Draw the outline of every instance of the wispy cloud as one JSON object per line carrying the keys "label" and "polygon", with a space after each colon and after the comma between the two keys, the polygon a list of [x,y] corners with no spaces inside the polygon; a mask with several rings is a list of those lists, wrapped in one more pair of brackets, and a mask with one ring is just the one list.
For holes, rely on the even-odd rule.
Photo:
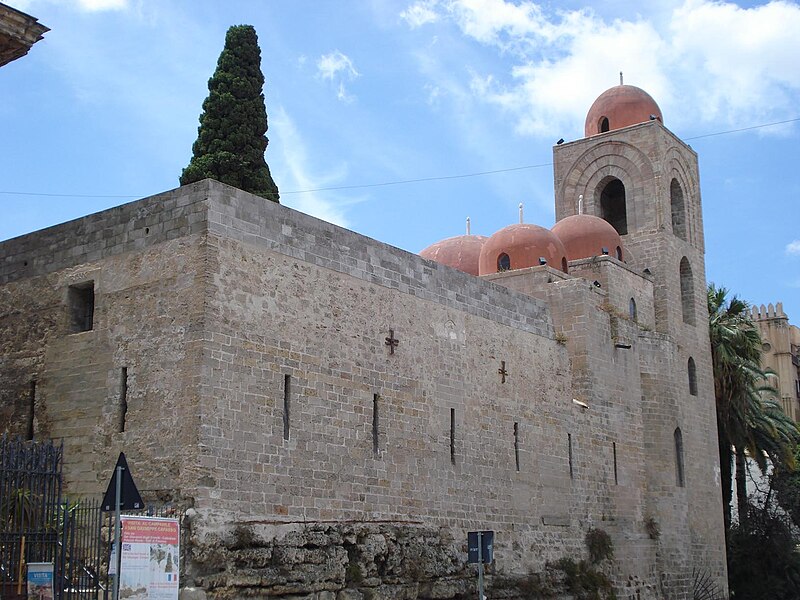
{"label": "wispy cloud", "polygon": [[[515,119],[519,132],[537,135],[564,134],[584,119],[586,109],[600,91],[615,84],[618,70],[624,70],[627,82],[648,90],[661,104],[667,124],[673,128],[683,122],[720,122],[733,125],[794,117],[800,94],[800,71],[792,66],[793,57],[800,55],[800,5],[780,0],[749,8],[712,0],[687,0],[672,10],[656,13],[649,21],[641,18],[607,20],[591,9],[553,11],[544,3],[502,0],[420,0],[399,14],[412,28],[446,20],[456,25],[464,38],[495,49],[512,61],[506,72],[472,72],[470,86],[477,99],[502,109]],[[780,133],[771,129],[764,134]]]}
{"label": "wispy cloud", "polygon": [[86,12],[98,12],[116,10],[123,10],[129,8],[129,0],[44,0],[40,1],[32,0],[14,0],[14,7],[22,11],[26,12],[34,10],[34,5],[46,3],[58,4],[64,6]]}
{"label": "wispy cloud", "polygon": [[326,80],[337,83],[337,98],[342,101],[349,102],[353,101],[354,97],[346,90],[345,81],[353,81],[359,74],[350,58],[346,55],[338,50],[332,52],[321,56],[317,62],[317,68],[318,76]]}
{"label": "wispy cloud", "polygon": [[343,207],[353,201],[339,198],[333,192],[316,192],[312,191],[294,194],[285,194],[284,191],[300,191],[332,186],[341,181],[346,174],[346,166],[341,166],[336,170],[321,174],[312,172],[305,142],[302,135],[284,107],[279,107],[270,114],[270,129],[277,132],[275,138],[280,140],[283,172],[279,173],[276,164],[272,166],[282,192],[281,201],[286,205],[321,219],[345,227],[349,225]]}
{"label": "wispy cloud", "polygon": [[792,256],[800,256],[800,240],[795,240],[786,245],[785,251],[787,255]]}
{"label": "wispy cloud", "polygon": [[437,3],[436,0],[423,0],[412,5],[408,8],[400,13],[400,17],[406,21],[410,27],[415,28],[419,27],[423,25],[437,21],[440,18],[435,9]]}

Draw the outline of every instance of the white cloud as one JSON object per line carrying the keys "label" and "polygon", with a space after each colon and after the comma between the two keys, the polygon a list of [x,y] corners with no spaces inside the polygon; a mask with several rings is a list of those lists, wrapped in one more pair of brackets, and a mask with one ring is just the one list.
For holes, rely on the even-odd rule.
{"label": "white cloud", "polygon": [[435,8],[437,4],[436,0],[420,0],[412,5],[407,9],[400,13],[400,17],[406,21],[411,28],[416,28],[426,24],[436,22],[440,16],[436,13]]}
{"label": "white cloud", "polygon": [[[507,66],[505,72],[468,71],[471,90],[477,99],[500,108],[514,118],[519,132],[537,135],[581,135],[579,129],[589,105],[600,92],[616,83],[618,70],[625,72],[625,82],[644,88],[661,104],[667,126],[675,129],[685,123],[722,123],[737,126],[794,117],[800,96],[800,71],[793,64],[800,51],[800,5],[781,0],[750,8],[712,0],[687,0],[673,9],[656,11],[650,18],[618,19],[609,21],[590,9],[553,11],[544,3],[502,0],[449,0],[438,2],[418,2],[401,14],[409,22],[410,11],[424,8],[436,14],[419,20],[420,25],[439,20],[451,20],[466,38],[498,51]],[[782,132],[764,129],[766,136]]]}
{"label": "white cloud", "polygon": [[786,254],[792,256],[800,256],[800,240],[795,240],[786,245],[785,250]]}
{"label": "white cloud", "polygon": [[350,58],[338,50],[322,56],[317,61],[318,76],[332,82],[337,82],[337,98],[341,101],[350,103],[356,98],[348,92],[345,85],[345,80],[350,81],[354,80],[359,74]]}
{"label": "white cloud", "polygon": [[322,55],[317,62],[318,74],[324,79],[332,80],[339,75],[351,79],[355,78],[359,75],[350,58],[338,50],[336,50],[328,54]]}
{"label": "white cloud", "polygon": [[125,9],[128,4],[128,0],[78,0],[78,4],[81,9],[92,12],[108,10],[118,10]]}
{"label": "white cloud", "polygon": [[128,8],[129,4],[129,0],[66,0],[42,0],[38,2],[35,0],[15,0],[13,4],[15,8],[24,12],[28,12],[37,9],[33,6],[47,3],[65,5],[80,11],[93,12],[98,12],[110,10],[123,10]]}
{"label": "white cloud", "polygon": [[270,114],[270,129],[276,132],[274,138],[279,141],[284,171],[279,173],[278,164],[273,165],[273,174],[280,176],[281,200],[283,204],[324,220],[345,227],[349,225],[342,207],[353,202],[349,200],[340,200],[333,191],[319,192],[312,191],[294,194],[286,194],[283,190],[290,191],[314,190],[319,188],[335,186],[337,182],[341,182],[346,173],[346,167],[342,166],[338,170],[320,175],[311,172],[306,145],[296,125],[283,107],[279,107]]}

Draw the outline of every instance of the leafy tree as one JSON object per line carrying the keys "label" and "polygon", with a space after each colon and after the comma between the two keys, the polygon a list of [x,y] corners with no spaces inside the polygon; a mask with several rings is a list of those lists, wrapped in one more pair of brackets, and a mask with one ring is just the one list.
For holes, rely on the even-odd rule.
{"label": "leafy tree", "polygon": [[776,391],[766,384],[766,374],[761,368],[761,340],[758,331],[751,320],[747,303],[734,296],[728,301],[727,290],[710,284],[708,290],[709,331],[711,341],[717,415],[725,523],[727,531],[731,526],[730,504],[732,493],[732,464],[735,450],[737,482],[737,504],[740,522],[748,518],[748,506],[746,492],[746,451],[763,472],[767,471],[768,459],[775,465],[794,466],[793,450],[800,439],[796,424],[785,415],[776,401],[768,396]]}
{"label": "leafy tree", "polygon": [[260,66],[261,55],[255,30],[251,25],[232,26],[227,33],[224,48],[218,60],[216,69],[208,84],[209,94],[204,102],[197,139],[193,146],[193,157],[179,179],[182,186],[206,178],[212,178],[276,202],[280,201],[278,189],[272,178],[264,156],[268,142],[266,135],[268,124],[263,92],[264,79]]}
{"label": "leafy tree", "polygon": [[[785,468],[775,468],[772,477],[772,484],[776,493],[780,507],[786,511],[797,528],[800,528],[800,470],[792,470]],[[794,455],[796,464],[800,464],[800,444],[795,448]]]}

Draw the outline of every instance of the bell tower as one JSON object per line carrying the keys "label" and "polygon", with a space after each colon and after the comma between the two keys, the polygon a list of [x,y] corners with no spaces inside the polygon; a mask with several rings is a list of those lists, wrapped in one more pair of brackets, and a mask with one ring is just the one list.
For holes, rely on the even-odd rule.
{"label": "bell tower", "polygon": [[660,107],[645,91],[631,85],[618,85],[601,94],[591,107],[586,118],[584,139],[554,147],[556,220],[578,213],[579,198],[583,198],[583,213],[599,216],[612,225],[622,237],[626,252],[625,261],[629,266],[653,279],[657,330],[663,332],[688,331],[698,326],[705,328],[706,298],[704,268],[704,245],[697,154],[665,127]]}
{"label": "bell tower", "polygon": [[[555,209],[557,221],[581,212],[602,218],[618,231],[623,245],[622,262],[642,277],[643,287],[651,289],[655,314],[655,331],[638,324],[638,337],[630,351],[636,355],[641,386],[640,420],[645,435],[641,451],[645,458],[645,503],[648,513],[659,516],[662,535],[657,542],[659,559],[667,572],[670,565],[683,565],[684,572],[691,572],[694,564],[703,564],[717,581],[724,583],[726,576],[713,378],[709,347],[703,229],[697,154],[664,126],[662,112],[651,96],[637,87],[620,84],[599,95],[586,116],[584,139],[554,146]],[[677,576],[671,581],[661,581],[674,597],[685,597],[691,584]]]}

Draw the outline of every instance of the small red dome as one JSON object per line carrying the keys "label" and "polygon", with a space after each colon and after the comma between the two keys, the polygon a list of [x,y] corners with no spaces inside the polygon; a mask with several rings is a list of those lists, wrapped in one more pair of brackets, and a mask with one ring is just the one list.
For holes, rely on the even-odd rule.
{"label": "small red dome", "polygon": [[638,87],[627,85],[620,85],[611,88],[602,93],[595,101],[589,110],[585,123],[585,136],[587,137],[601,133],[622,128],[651,120],[651,115],[663,123],[663,119],[661,111],[654,99],[646,92]]}
{"label": "small red dome", "polygon": [[540,258],[544,258],[549,266],[567,272],[566,252],[562,243],[556,235],[546,228],[531,224],[514,224],[501,229],[489,238],[484,244],[480,254],[479,271],[482,276],[500,271],[526,268],[540,265]]}
{"label": "small red dome", "polygon": [[602,255],[604,247],[607,254],[622,260],[623,254],[621,237],[611,224],[601,218],[591,215],[581,214],[566,217],[558,222],[553,226],[552,231],[561,241],[565,247],[567,259],[570,261]]}
{"label": "small red dome", "polygon": [[479,271],[479,258],[482,246],[488,238],[480,235],[461,235],[443,240],[433,244],[422,250],[419,255],[427,259],[465,272],[477,276]]}

